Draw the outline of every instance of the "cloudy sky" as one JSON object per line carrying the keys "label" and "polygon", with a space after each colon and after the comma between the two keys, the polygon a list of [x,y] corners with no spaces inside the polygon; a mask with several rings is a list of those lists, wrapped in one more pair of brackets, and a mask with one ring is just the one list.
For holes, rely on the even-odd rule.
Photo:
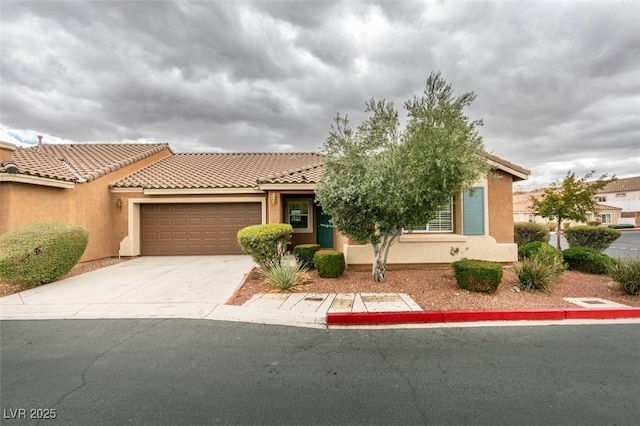
{"label": "cloudy sky", "polygon": [[512,1],[379,1],[375,2],[293,1],[1,1],[0,139],[34,144],[41,133],[46,143],[149,141],[169,142],[176,152],[210,151],[297,151],[320,150],[336,113],[348,114],[355,125],[363,118],[364,102],[373,97],[396,101],[396,105],[421,92],[431,71],[440,71],[457,93],[475,91],[477,99],[467,114],[486,123],[481,131],[487,151],[532,170],[531,180],[523,189],[544,185],[572,170],[583,175],[587,170],[624,176],[640,175],[640,1],[540,2]]}

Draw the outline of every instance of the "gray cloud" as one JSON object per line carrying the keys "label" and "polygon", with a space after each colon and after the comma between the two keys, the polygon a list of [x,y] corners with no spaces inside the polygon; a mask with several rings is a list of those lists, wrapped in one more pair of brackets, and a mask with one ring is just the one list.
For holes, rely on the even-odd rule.
{"label": "gray cloud", "polygon": [[176,151],[249,150],[316,150],[323,144],[335,113],[349,114],[355,126],[363,117],[364,102],[372,97],[394,100],[399,108],[406,99],[421,92],[429,72],[440,70],[457,92],[473,91],[479,96],[468,112],[472,118],[484,118],[482,133],[487,150],[534,171],[530,185],[544,185],[571,169],[623,175],[640,175],[640,31],[635,21],[640,14],[640,4],[632,0],[609,3],[555,2],[450,2],[382,1],[360,2],[316,1],[288,2],[146,1],[136,2],[6,1],[0,6],[1,66],[0,106],[2,131],[29,139],[42,132],[51,141],[119,141],[152,140],[170,142]]}

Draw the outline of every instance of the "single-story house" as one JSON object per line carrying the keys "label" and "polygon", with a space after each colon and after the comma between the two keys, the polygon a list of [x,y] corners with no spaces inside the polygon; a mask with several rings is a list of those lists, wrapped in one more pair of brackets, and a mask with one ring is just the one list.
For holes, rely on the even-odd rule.
{"label": "single-story house", "polygon": [[[537,215],[533,211],[531,206],[530,197],[532,196],[538,199],[543,196],[543,190],[536,190],[529,192],[517,193],[513,195],[513,218],[514,222],[530,222],[534,223],[547,224],[550,220]],[[587,221],[598,221],[603,225],[618,224],[620,219],[622,210],[621,208],[600,203],[597,204],[594,212],[587,214]],[[568,220],[569,226],[585,225],[586,222],[577,222],[572,220]]]}
{"label": "single-story house", "polygon": [[[117,256],[191,255],[202,254],[236,254],[242,252],[236,241],[236,232],[246,225],[266,223],[290,223],[294,229],[292,245],[314,243],[343,251],[348,265],[371,265],[373,257],[371,247],[355,244],[332,228],[330,218],[315,201],[314,188],[321,174],[323,155],[316,153],[174,153],[168,144],[43,144],[27,149],[0,142],[0,233],[37,221],[69,221],[89,228],[91,241],[81,261]],[[389,263],[411,265],[451,263],[451,248],[460,248],[459,256],[509,262],[517,260],[517,249],[513,240],[512,182],[528,179],[528,170],[492,155],[485,154],[494,171],[474,185],[474,191],[457,194],[436,219],[415,230],[405,233],[391,249]]]}

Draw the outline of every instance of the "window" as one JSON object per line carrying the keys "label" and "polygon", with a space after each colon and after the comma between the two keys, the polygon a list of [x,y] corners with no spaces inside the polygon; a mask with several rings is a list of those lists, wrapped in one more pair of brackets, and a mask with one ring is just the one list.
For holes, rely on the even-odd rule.
{"label": "window", "polygon": [[626,192],[620,192],[622,193],[617,193],[616,192],[615,197],[620,198],[626,197]]}
{"label": "window", "polygon": [[607,223],[611,223],[611,215],[609,214],[602,214],[601,217],[601,223],[605,224]]}
{"label": "window", "polygon": [[444,209],[438,212],[435,218],[431,221],[425,225],[416,227],[412,229],[412,231],[433,232],[453,232],[452,207],[451,201],[448,206]]}
{"label": "window", "polygon": [[533,214],[529,214],[528,217],[528,221],[529,223],[533,223],[534,221],[534,216]]}
{"label": "window", "polygon": [[595,199],[596,197],[596,202],[602,203],[600,202],[606,202],[606,196],[596,196]]}
{"label": "window", "polygon": [[309,199],[291,199],[287,201],[287,222],[292,225],[294,232],[311,233],[313,230],[312,201]]}

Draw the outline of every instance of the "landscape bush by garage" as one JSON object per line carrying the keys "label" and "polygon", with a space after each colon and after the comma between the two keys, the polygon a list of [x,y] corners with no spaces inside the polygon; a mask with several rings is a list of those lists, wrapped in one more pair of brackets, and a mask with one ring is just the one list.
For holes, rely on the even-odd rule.
{"label": "landscape bush by garage", "polygon": [[85,228],[71,223],[51,222],[29,224],[21,228],[0,235],[0,277],[25,288],[29,288],[54,281],[66,275],[81,258],[88,244],[89,233]]}
{"label": "landscape bush by garage", "polygon": [[621,231],[607,227],[579,226],[569,228],[565,232],[565,236],[570,247],[588,247],[599,251],[603,251],[608,248],[611,244],[621,236]]}
{"label": "landscape bush by garage", "polygon": [[609,256],[604,254],[597,250],[587,247],[571,247],[562,251],[563,257],[568,266],[568,269],[580,271],[593,274],[607,274],[607,265],[614,262],[615,260]]}
{"label": "landscape bush by garage", "polygon": [[631,229],[635,228],[635,225],[628,223],[626,224],[612,224],[608,225],[609,228],[616,229]]}
{"label": "landscape bush by garage", "polygon": [[314,256],[314,264],[317,270],[318,275],[322,278],[338,278],[343,274],[346,266],[343,253],[335,250],[325,250],[327,249],[317,251]]}
{"label": "landscape bush by garage", "polygon": [[518,222],[514,224],[514,242],[520,247],[521,247],[528,243],[536,241],[545,242],[545,243],[549,242],[550,234],[548,227],[545,225],[527,222]]}
{"label": "landscape bush by garage", "polygon": [[613,263],[607,265],[607,271],[610,276],[616,282],[628,293],[636,296],[640,296],[640,258],[636,258],[634,259],[626,259]]}
{"label": "landscape bush by garage", "polygon": [[503,274],[503,270],[501,265],[495,262],[469,259],[463,259],[453,263],[452,265],[457,283],[459,288],[465,289],[470,291],[483,292],[495,292],[498,288],[501,282]]}
{"label": "landscape bush by garage", "polygon": [[250,255],[255,262],[263,269],[274,263],[279,263],[281,259],[287,251],[287,247],[290,243],[293,230],[291,224],[263,224],[261,225],[251,225],[240,230],[237,234],[237,241],[244,252]]}
{"label": "landscape bush by garage", "polygon": [[302,266],[308,269],[314,268],[314,257],[315,253],[321,249],[320,245],[316,244],[301,244],[294,247],[294,255],[296,259],[300,264]]}

